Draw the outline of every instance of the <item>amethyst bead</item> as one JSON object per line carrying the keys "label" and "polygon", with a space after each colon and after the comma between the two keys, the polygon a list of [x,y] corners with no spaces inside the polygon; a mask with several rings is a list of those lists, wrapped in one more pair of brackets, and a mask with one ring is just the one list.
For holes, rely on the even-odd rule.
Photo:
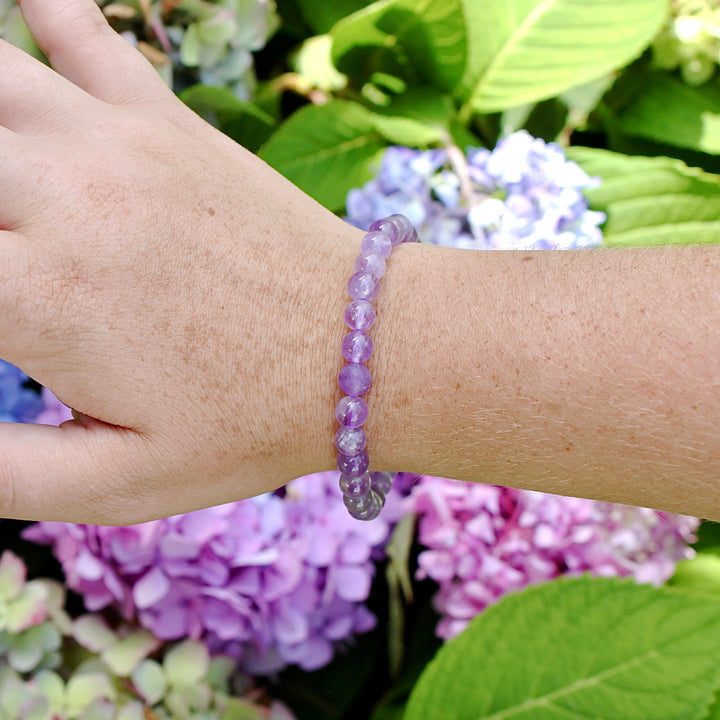
{"label": "amethyst bead", "polygon": [[384,258],[388,257],[392,250],[393,244],[390,237],[381,232],[368,232],[361,241],[361,252],[377,254]]}
{"label": "amethyst bead", "polygon": [[336,463],[339,471],[344,475],[354,477],[360,476],[368,470],[369,464],[369,458],[367,452],[364,450],[357,454],[350,456],[338,454]]}
{"label": "amethyst bead", "polygon": [[341,346],[343,357],[351,363],[363,363],[369,359],[373,350],[373,342],[369,335],[359,330],[354,330],[347,334],[343,339]]}
{"label": "amethyst bead", "polygon": [[384,497],[380,495],[371,489],[366,495],[358,498],[353,498],[345,496],[343,498],[344,504],[352,516],[360,520],[370,520],[376,518],[380,513],[384,504]]}
{"label": "amethyst bead", "polygon": [[371,483],[372,489],[385,496],[390,490],[392,486],[392,483],[395,473],[379,472],[371,472]]}
{"label": "amethyst bead", "polygon": [[369,389],[371,385],[371,376],[368,368],[360,364],[351,363],[345,365],[341,370],[338,377],[339,385],[342,391],[351,396],[359,396],[365,394]]}
{"label": "amethyst bead", "polygon": [[336,406],[335,415],[341,426],[352,428],[357,428],[361,426],[366,422],[368,415],[368,407],[366,403],[362,398],[355,396],[343,396]]}
{"label": "amethyst bead", "polygon": [[351,329],[366,331],[372,327],[376,317],[376,312],[374,307],[368,300],[355,300],[347,305],[344,315],[347,326]]}
{"label": "amethyst bead", "polygon": [[355,261],[354,268],[355,272],[366,272],[371,274],[380,279],[384,275],[386,268],[385,260],[381,255],[374,253],[366,252],[362,252]]}
{"label": "amethyst bead", "polygon": [[356,272],[350,279],[348,285],[349,294],[353,300],[364,300],[371,301],[376,299],[379,291],[379,278],[367,272]]}
{"label": "amethyst bead", "polygon": [[339,373],[338,383],[345,396],[336,404],[335,415],[341,426],[335,435],[335,445],[339,452],[337,459],[343,501],[351,516],[360,520],[371,520],[378,516],[384,504],[386,495],[391,489],[394,474],[385,472],[369,472],[369,458],[365,449],[367,437],[362,427],[368,416],[368,404],[361,398],[371,387],[371,374],[364,364],[373,354],[373,341],[366,333],[376,320],[376,312],[372,302],[378,296],[380,279],[386,271],[385,260],[397,244],[419,240],[414,227],[403,215],[393,215],[373,223],[361,242],[361,252],[355,261],[353,274],[348,283],[348,291],[353,301],[345,307],[344,318],[350,330],[342,340],[341,348],[343,356],[348,362]]}
{"label": "amethyst bead", "polygon": [[354,428],[342,427],[335,433],[335,445],[337,449],[341,454],[349,456],[356,455],[363,451],[366,445],[366,432],[361,428]]}
{"label": "amethyst bead", "polygon": [[341,491],[345,497],[354,498],[361,498],[368,495],[371,488],[371,481],[370,474],[366,472],[357,477],[352,477],[341,474],[339,484]]}

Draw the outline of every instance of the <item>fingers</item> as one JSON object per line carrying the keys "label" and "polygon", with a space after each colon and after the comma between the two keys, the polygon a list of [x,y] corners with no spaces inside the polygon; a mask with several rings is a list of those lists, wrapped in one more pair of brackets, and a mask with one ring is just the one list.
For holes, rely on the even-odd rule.
{"label": "fingers", "polygon": [[96,421],[88,423],[69,421],[58,428],[49,426],[0,423],[0,517],[33,520],[41,519],[113,525],[130,524],[163,513],[146,499],[133,491],[142,484],[132,469],[142,463],[133,460],[143,456],[143,439],[133,431],[104,424]]}
{"label": "fingers", "polygon": [[80,102],[88,99],[87,95],[42,63],[5,41],[0,40],[0,65],[2,72],[0,83],[0,124],[11,131],[39,134],[46,130],[57,118],[73,117]]}
{"label": "fingers", "polygon": [[20,0],[21,10],[31,33],[56,70],[72,82],[92,95],[108,103],[156,102],[169,95],[169,90],[150,63],[125,40],[111,28],[94,0]]}

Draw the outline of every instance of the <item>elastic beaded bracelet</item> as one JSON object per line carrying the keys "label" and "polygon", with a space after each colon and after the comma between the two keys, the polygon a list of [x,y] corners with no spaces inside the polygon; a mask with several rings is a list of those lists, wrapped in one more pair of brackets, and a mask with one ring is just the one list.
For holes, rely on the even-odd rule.
{"label": "elastic beaded bracelet", "polygon": [[396,473],[369,471],[369,457],[365,449],[367,438],[363,426],[368,416],[368,406],[362,397],[371,387],[371,374],[364,364],[373,353],[373,341],[367,333],[376,319],[376,312],[372,302],[377,298],[380,279],[385,272],[385,262],[394,247],[402,243],[420,241],[417,232],[408,219],[401,215],[393,215],[373,223],[361,243],[361,251],[354,264],[354,272],[347,285],[352,300],[345,309],[344,319],[350,329],[341,342],[341,352],[347,363],[339,373],[338,383],[345,396],[336,404],[335,415],[341,426],[335,434],[335,446],[338,450],[337,467],[341,474],[339,482],[345,505],[352,517],[362,520],[371,520],[379,515]]}

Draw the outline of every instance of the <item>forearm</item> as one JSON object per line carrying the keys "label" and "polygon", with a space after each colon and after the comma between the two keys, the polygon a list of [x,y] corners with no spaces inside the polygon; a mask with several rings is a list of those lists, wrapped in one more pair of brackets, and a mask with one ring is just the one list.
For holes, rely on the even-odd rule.
{"label": "forearm", "polygon": [[[372,331],[376,349],[369,364],[375,382],[368,395],[370,414],[367,429],[373,468],[407,471],[643,505],[708,517],[720,517],[720,248],[606,249],[560,252],[476,252],[417,245],[400,247],[390,260],[377,305],[379,317]],[[330,430],[323,465],[333,463]]]}

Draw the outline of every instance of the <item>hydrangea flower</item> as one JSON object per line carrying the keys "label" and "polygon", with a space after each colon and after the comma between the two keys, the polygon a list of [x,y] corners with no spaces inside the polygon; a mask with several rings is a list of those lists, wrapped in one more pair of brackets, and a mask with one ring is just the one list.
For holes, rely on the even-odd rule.
{"label": "hydrangea flower", "polygon": [[[263,48],[279,24],[273,0],[201,0],[189,3],[166,2],[154,0],[139,3],[128,0],[98,0],[111,25],[148,58],[171,87],[177,92],[194,83],[227,87],[243,100],[252,94],[255,84],[252,53]],[[0,0],[0,36],[33,54],[38,55],[37,47],[31,37],[13,0]]]}
{"label": "hydrangea flower", "polygon": [[589,247],[603,242],[599,226],[605,219],[605,214],[590,210],[582,191],[598,184],[575,163],[567,160],[560,146],[533,137],[521,130],[499,141],[495,149],[471,148],[465,157],[457,148],[437,149],[422,151],[400,146],[389,147],[383,155],[377,175],[362,188],[351,190],[347,197],[347,220],[365,230],[375,219],[394,213],[403,213],[414,223],[424,241],[441,245],[477,249],[565,249]]}
{"label": "hydrangea flower", "polygon": [[418,514],[418,540],[426,549],[419,554],[417,577],[434,579],[440,586],[434,604],[441,617],[437,630],[439,636],[448,639],[460,633],[474,616],[509,592],[565,574],[575,575],[587,572],[603,576],[632,576],[639,582],[661,585],[673,574],[676,562],[692,556],[693,552],[688,546],[698,525],[698,519],[636,507],[429,477],[424,477],[414,488],[408,500],[408,509]]}
{"label": "hydrangea flower", "polygon": [[135,620],[162,639],[189,638],[204,640],[212,651],[232,654],[249,674],[268,674],[292,663],[310,671],[329,663],[338,644],[375,626],[375,619],[365,605],[374,575],[373,551],[385,543],[390,527],[384,518],[367,524],[349,518],[337,486],[337,471],[303,477],[289,483],[283,493],[276,493],[124,528],[47,522],[37,523],[24,531],[24,538],[51,544],[64,569],[67,585],[81,594],[90,612],[113,606],[128,620]]}
{"label": "hydrangea flower", "polygon": [[43,402],[39,393],[26,385],[30,378],[16,367],[0,359],[0,422],[19,422],[24,423],[33,422],[43,408]]}

